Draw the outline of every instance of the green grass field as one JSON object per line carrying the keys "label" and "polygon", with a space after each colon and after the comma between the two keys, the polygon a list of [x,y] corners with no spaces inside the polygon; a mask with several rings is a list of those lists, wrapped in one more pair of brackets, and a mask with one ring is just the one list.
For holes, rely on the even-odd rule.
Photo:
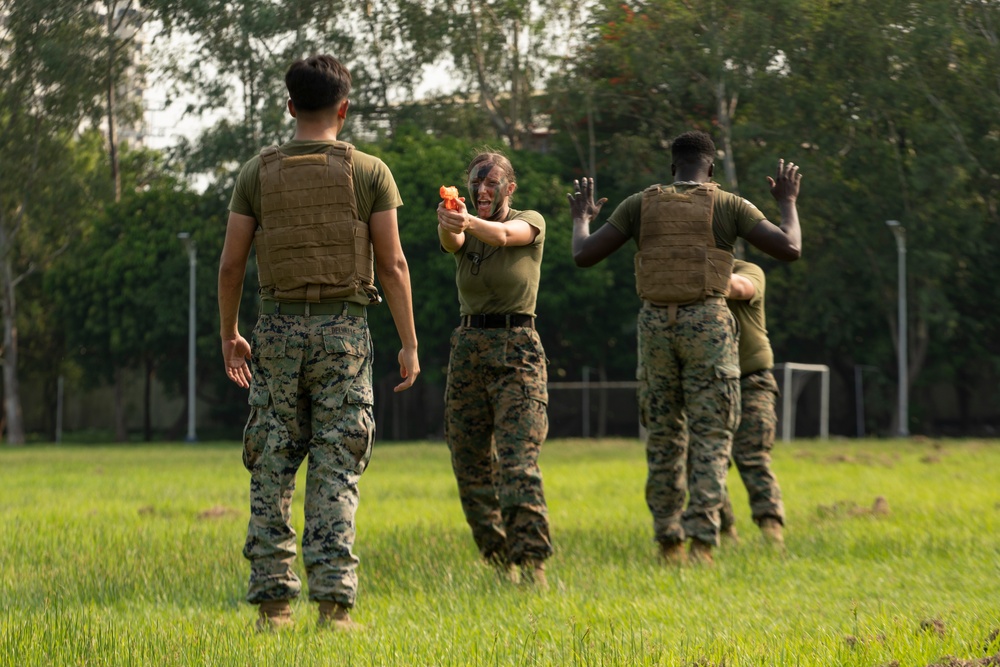
{"label": "green grass field", "polygon": [[[239,444],[0,448],[0,665],[657,665],[950,666],[1000,663],[1000,441],[860,441],[778,443],[774,458],[787,509],[786,556],[761,545],[735,471],[729,477],[743,542],[719,551],[715,568],[668,569],[657,562],[644,498],[645,462],[642,444],[633,440],[547,442],[542,458],[556,554],[549,564],[550,589],[543,593],[504,584],[480,562],[461,512],[444,444],[378,445],[363,482],[357,546],[361,584],[354,618],[368,627],[363,633],[341,634],[316,629],[316,608],[303,597],[294,603],[296,626],[287,632],[259,636],[252,631],[255,609],[243,602],[248,566],[241,554],[248,513],[248,473],[242,468]],[[888,500],[891,514],[877,517],[869,509],[880,494]],[[296,528],[302,532],[301,492],[295,506]]]}

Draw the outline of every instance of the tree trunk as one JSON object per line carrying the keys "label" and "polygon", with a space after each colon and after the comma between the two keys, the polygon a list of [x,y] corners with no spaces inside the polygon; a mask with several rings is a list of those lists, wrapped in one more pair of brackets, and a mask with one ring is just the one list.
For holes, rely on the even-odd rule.
{"label": "tree trunk", "polygon": [[724,171],[727,183],[727,189],[734,194],[739,194],[739,187],[736,169],[732,136],[732,125],[738,100],[738,94],[733,94],[730,98],[727,94],[724,81],[718,81],[716,90],[718,118],[722,139],[724,155],[723,160]]}
{"label": "tree trunk", "polygon": [[[3,389],[4,416],[6,423],[6,442],[12,445],[21,445],[25,443],[25,437],[17,368],[18,364],[18,347],[16,317],[16,297],[12,261],[8,253],[2,260],[2,281],[3,285],[2,304],[3,334]],[[0,248],[7,249],[6,229],[0,224]]]}
{"label": "tree trunk", "polygon": [[146,365],[144,395],[144,418],[143,429],[144,441],[148,442],[152,441],[151,406],[151,388],[155,372],[155,367],[153,361],[148,359]]}
{"label": "tree trunk", "polygon": [[[512,148],[516,149],[520,148],[519,137],[516,132],[512,120],[504,117],[496,96],[492,90],[487,77],[487,67],[481,44],[474,38],[469,45],[476,71],[477,80],[479,87],[479,102],[500,135],[506,137]],[[475,0],[469,0],[469,17],[473,24],[475,34],[479,34],[484,27],[477,13]]]}
{"label": "tree trunk", "polygon": [[106,109],[109,153],[114,199],[117,204],[121,199],[121,181],[115,119],[116,113],[116,95],[115,86],[116,80],[114,68],[116,53],[116,27],[114,19],[115,2],[111,1],[106,4],[108,37],[109,43],[107,69]]}
{"label": "tree trunk", "polygon": [[127,432],[125,416],[124,394],[125,374],[123,370],[119,368],[114,371],[114,408],[115,438],[116,442],[125,442],[127,439]]}

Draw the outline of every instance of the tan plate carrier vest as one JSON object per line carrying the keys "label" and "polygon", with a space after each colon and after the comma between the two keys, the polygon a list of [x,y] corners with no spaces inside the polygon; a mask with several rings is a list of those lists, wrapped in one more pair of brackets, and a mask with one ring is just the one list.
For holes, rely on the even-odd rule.
{"label": "tan plate carrier vest", "polygon": [[274,146],[262,149],[260,170],[262,219],[254,239],[262,294],[280,301],[331,301],[364,294],[372,301],[379,299],[374,282],[373,251],[367,222],[360,220],[353,185],[352,144],[337,142],[321,153],[288,156]]}
{"label": "tan plate carrier vest", "polygon": [[712,222],[716,183],[704,183],[687,193],[679,193],[674,186],[654,185],[644,191],[641,206],[640,248],[635,256],[636,290],[641,298],[657,305],[682,305],[700,301],[710,296],[728,295],[734,258],[731,252],[716,248]]}

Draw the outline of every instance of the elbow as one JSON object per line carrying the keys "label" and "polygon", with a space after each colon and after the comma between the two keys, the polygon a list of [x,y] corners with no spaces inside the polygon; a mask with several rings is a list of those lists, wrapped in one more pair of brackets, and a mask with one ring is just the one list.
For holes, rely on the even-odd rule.
{"label": "elbow", "polygon": [[801,256],[801,249],[799,245],[789,244],[773,251],[769,253],[773,258],[786,262],[792,262],[798,260]]}
{"label": "elbow", "polygon": [[801,247],[795,245],[788,248],[785,254],[785,257],[782,258],[784,261],[791,262],[798,260],[801,256]]}
{"label": "elbow", "polygon": [[219,281],[220,285],[230,286],[237,283],[241,283],[245,274],[245,267],[241,267],[231,262],[221,261],[219,271]]}
{"label": "elbow", "polygon": [[599,261],[594,252],[589,252],[586,244],[578,242],[574,240],[572,251],[573,260],[576,266],[580,268],[588,268],[593,266]]}
{"label": "elbow", "polygon": [[401,283],[408,278],[408,265],[405,258],[401,256],[390,262],[378,266],[378,276],[380,281],[384,286],[388,285],[390,290]]}

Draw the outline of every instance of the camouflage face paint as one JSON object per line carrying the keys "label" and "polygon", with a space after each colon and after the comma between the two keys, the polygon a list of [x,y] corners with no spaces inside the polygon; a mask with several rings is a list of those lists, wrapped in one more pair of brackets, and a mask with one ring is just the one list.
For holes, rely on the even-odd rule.
{"label": "camouflage face paint", "polygon": [[508,188],[508,182],[500,167],[488,163],[479,167],[475,174],[470,174],[468,185],[470,200],[481,218],[491,220],[495,218],[507,199],[506,193]]}

